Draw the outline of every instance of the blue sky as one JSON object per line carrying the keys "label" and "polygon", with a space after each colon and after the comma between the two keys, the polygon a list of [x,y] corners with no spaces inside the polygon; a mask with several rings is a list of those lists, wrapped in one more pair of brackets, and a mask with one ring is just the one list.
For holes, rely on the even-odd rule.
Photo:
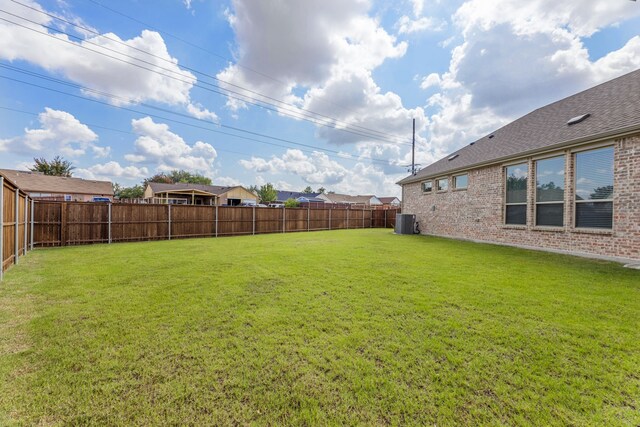
{"label": "blue sky", "polygon": [[132,185],[157,172],[182,168],[211,177],[215,184],[260,185],[270,181],[283,190],[300,190],[308,186],[355,194],[400,195],[395,182],[406,175],[406,165],[410,163],[411,119],[417,119],[417,162],[424,166],[531,110],[640,67],[640,2],[591,0],[559,3],[549,0],[526,3],[517,0],[421,1],[313,0],[233,1],[141,1],[65,0],[50,1],[0,0],[0,167],[26,169],[35,157],[64,156],[76,166],[75,176]]}

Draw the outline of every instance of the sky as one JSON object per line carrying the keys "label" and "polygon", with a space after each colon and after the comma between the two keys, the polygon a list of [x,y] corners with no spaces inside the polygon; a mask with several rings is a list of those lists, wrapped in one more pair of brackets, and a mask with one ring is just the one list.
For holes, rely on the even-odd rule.
{"label": "sky", "polygon": [[75,177],[112,181],[129,187],[158,172],[182,169],[210,177],[215,185],[262,185],[269,182],[281,190],[300,191],[308,186],[344,193],[400,196],[396,182],[406,176],[411,163],[412,119],[416,125],[415,161],[421,168],[535,109],[640,67],[640,2],[625,0],[542,0],[530,2],[511,0],[428,1],[424,0],[237,0],[221,1],[187,0],[137,1],[101,0],[0,0],[0,168],[29,169],[35,158],[61,156],[73,163]]}

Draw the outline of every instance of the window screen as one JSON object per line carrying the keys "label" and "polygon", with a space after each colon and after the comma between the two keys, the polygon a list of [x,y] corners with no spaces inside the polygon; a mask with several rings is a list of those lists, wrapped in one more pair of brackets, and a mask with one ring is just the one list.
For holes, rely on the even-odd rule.
{"label": "window screen", "polygon": [[506,187],[505,220],[505,224],[513,224],[526,225],[527,189],[528,165],[525,163],[518,165],[510,166],[505,169],[506,179]]}
{"label": "window screen", "polygon": [[576,153],[575,158],[575,176],[576,182],[575,189],[576,227],[583,228],[603,228],[612,229],[614,179],[613,175],[614,153],[613,146],[599,149]]}
{"label": "window screen", "polygon": [[536,161],[536,225],[549,226],[564,226],[564,218],[563,214],[564,210],[565,168],[565,160],[564,156],[561,156],[552,158]]}

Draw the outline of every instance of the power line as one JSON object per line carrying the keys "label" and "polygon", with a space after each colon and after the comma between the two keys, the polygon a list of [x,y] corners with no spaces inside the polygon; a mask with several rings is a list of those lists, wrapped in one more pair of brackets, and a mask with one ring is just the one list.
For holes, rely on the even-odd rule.
{"label": "power line", "polygon": [[[87,50],[146,70],[181,82],[190,84],[201,89],[244,102],[294,118],[308,121],[314,124],[388,143],[401,144],[409,144],[396,135],[341,121],[335,118],[311,111],[252,90],[220,79],[214,76],[184,65],[182,68],[218,81],[226,85],[232,86],[278,103],[283,105],[278,105],[204,81],[195,82],[182,80],[130,62],[123,60],[66,40],[59,39],[48,33],[38,31],[11,21],[4,20],[42,35],[45,35]],[[178,72],[104,46],[96,44],[64,31],[28,19],[0,9],[4,13],[59,33],[98,47],[169,72],[184,77],[184,75]],[[24,4],[16,0],[10,0],[17,4],[91,33],[163,61],[175,65],[172,61],[149,52],[130,45],[122,41],[108,37],[92,29],[80,25]],[[226,92],[221,92],[202,87],[202,83]],[[335,124],[344,124],[346,127],[339,127]],[[276,108],[267,107],[262,104],[270,105]],[[397,140],[389,140],[388,137],[393,138]],[[347,128],[358,129],[354,131]]]}
{"label": "power line", "polygon": [[[236,127],[217,123],[209,120],[193,117],[189,115],[153,105],[145,103],[137,103],[147,108],[182,117],[188,119],[211,124],[239,132],[247,133],[252,135],[311,148],[341,155],[338,157],[343,158],[344,153],[337,151],[297,142]],[[109,98],[122,101],[123,103],[130,104],[135,103],[131,99],[101,91],[31,71],[5,64],[0,63],[0,68],[4,68],[16,72],[70,87],[97,94]],[[172,121],[190,126],[194,125],[179,121],[139,111],[124,107],[116,106],[112,104],[81,96],[34,84],[6,77],[0,76],[1,77],[23,83],[53,91],[70,96],[79,98],[109,106],[126,110],[159,118],[163,120]],[[199,127],[214,132],[240,137],[236,135],[220,131]],[[361,156],[361,157],[389,164],[388,160],[370,158]],[[263,143],[286,148],[288,147],[262,141]],[[250,141],[255,139],[248,138]]]}
{"label": "power line", "polygon": [[[34,87],[50,91],[72,97],[118,109],[152,117],[157,119],[180,124],[191,127],[207,131],[246,140],[253,141],[264,144],[284,148],[293,148],[288,146],[239,135],[189,123],[146,112],[141,111],[126,107],[112,104],[102,101],[62,91],[52,88],[35,84],[6,76],[0,75],[1,78]],[[315,151],[321,151],[331,157],[356,160],[365,159],[374,162],[378,162],[389,165],[390,164],[388,160],[364,156],[357,156],[337,151],[276,137],[229,126],[225,126],[233,130],[265,138],[279,141],[298,146],[309,148]],[[214,122],[189,116],[152,106],[141,104],[149,108],[158,109],[168,113],[186,117],[186,118],[211,124],[218,126],[223,126]],[[0,63],[0,67],[12,69],[12,68]],[[44,76],[46,80],[56,80],[52,78]],[[63,82],[62,84],[74,86],[74,84]],[[313,153],[313,151],[300,149],[304,151]],[[92,90],[86,87],[86,90],[90,91]],[[119,97],[113,95],[114,99]]]}
{"label": "power line", "polygon": [[[146,27],[153,29],[159,33],[179,41],[187,45],[200,50],[213,56],[224,60],[228,62],[233,62],[230,58],[224,56],[210,51],[202,47],[162,29],[140,20],[116,9],[105,5],[97,0],[87,0],[90,2],[109,11]],[[260,75],[280,84],[286,88],[287,84],[276,78],[256,70],[250,67],[237,63],[234,65],[251,72]],[[319,100],[321,102],[335,106],[346,112],[347,110],[338,104],[335,103],[328,100]]]}
{"label": "power line", "polygon": [[[92,128],[98,129],[130,135],[138,137],[140,135],[133,132],[100,125],[93,123],[84,122],[81,124],[88,126]],[[19,113],[38,117],[41,113],[34,112],[0,106],[0,109]],[[241,152],[214,147],[216,151],[224,152],[241,155],[249,155],[250,153]],[[74,121],[69,119],[65,119],[60,117],[50,117],[47,119],[58,121],[73,123]]]}

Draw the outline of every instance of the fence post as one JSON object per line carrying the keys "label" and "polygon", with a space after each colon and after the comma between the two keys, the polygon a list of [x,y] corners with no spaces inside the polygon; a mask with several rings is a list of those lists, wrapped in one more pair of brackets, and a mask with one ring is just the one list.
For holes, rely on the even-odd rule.
{"label": "fence post", "polygon": [[287,232],[285,230],[286,212],[286,209],[283,205],[283,221],[282,219],[283,223],[283,227],[282,231],[283,233]]}
{"label": "fence post", "polygon": [[30,222],[31,220],[30,229],[30,247],[32,251],[34,247],[34,229],[35,203],[33,199],[31,201],[31,213]]}
{"label": "fence post", "polygon": [[309,203],[307,211],[307,231],[310,231],[310,203]]}
{"label": "fence post", "polygon": [[15,190],[15,218],[14,241],[15,239],[14,263],[17,265],[19,261],[19,209],[20,195],[17,187]]}
{"label": "fence post", "polygon": [[385,210],[384,213],[384,224],[383,228],[387,228],[387,210]]}
{"label": "fence post", "polygon": [[168,240],[171,240],[171,204],[168,204]]}
{"label": "fence post", "polygon": [[218,237],[218,205],[216,205],[215,208],[215,237]]}
{"label": "fence post", "polygon": [[252,211],[253,216],[252,227],[252,235],[255,235],[256,225],[256,207],[254,204],[253,209],[253,213]]}
{"label": "fence post", "polygon": [[28,239],[28,217],[29,199],[26,195],[25,197],[24,216],[24,244],[23,255],[26,255],[28,246],[27,247]]}
{"label": "fence post", "polygon": [[4,279],[3,278],[4,270],[4,177],[0,176],[0,280]]}
{"label": "fence post", "polygon": [[329,230],[331,230],[331,228],[332,214],[331,216],[332,210],[330,206],[329,211]]}
{"label": "fence post", "polygon": [[108,244],[112,244],[112,204],[113,203],[109,202],[108,207]]}
{"label": "fence post", "polygon": [[60,246],[65,246],[66,244],[67,219],[67,203],[65,202],[60,205],[61,213],[60,239]]}
{"label": "fence post", "polygon": [[346,209],[347,214],[346,217],[347,217],[346,224],[346,228],[349,229],[349,208]]}
{"label": "fence post", "polygon": [[363,207],[362,214],[362,227],[364,230],[365,226],[364,228],[365,222],[365,217],[364,212],[365,214],[365,210]]}

